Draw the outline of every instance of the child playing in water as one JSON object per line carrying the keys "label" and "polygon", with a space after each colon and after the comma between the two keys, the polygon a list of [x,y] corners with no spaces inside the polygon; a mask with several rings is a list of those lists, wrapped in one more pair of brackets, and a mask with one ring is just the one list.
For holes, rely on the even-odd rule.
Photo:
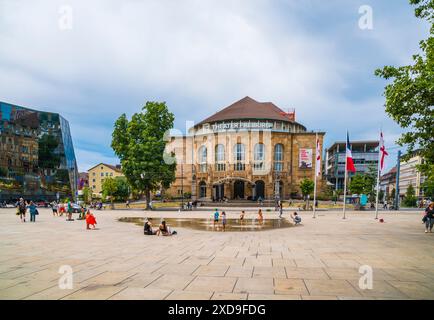
{"label": "child playing in water", "polygon": [[261,224],[263,221],[263,214],[261,209],[259,209],[258,214],[258,219]]}
{"label": "child playing in water", "polygon": [[222,225],[223,231],[225,231],[225,227],[227,223],[226,213],[223,211],[222,214]]}
{"label": "child playing in water", "polygon": [[301,218],[298,214],[297,212],[294,212],[292,216],[291,214],[291,217],[293,220],[296,226],[297,225],[301,223]]}
{"label": "child playing in water", "polygon": [[218,209],[215,209],[214,216],[214,228],[216,224],[217,222],[218,224],[219,218],[219,214]]}

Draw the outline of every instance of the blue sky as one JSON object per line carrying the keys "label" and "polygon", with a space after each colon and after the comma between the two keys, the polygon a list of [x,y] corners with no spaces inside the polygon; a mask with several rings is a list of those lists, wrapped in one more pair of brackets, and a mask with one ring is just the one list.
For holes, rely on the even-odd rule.
{"label": "blue sky", "polygon": [[[79,169],[84,171],[99,162],[117,163],[110,145],[113,123],[121,113],[131,114],[140,110],[147,100],[165,101],[176,117],[175,128],[185,131],[185,121],[198,121],[247,95],[259,101],[271,101],[282,108],[295,108],[298,121],[309,129],[326,131],[325,147],[334,141],[345,139],[345,130],[349,128],[351,139],[377,139],[379,126],[383,128],[387,146],[392,147],[402,131],[384,112],[383,88],[386,82],[373,76],[374,70],[384,65],[401,65],[410,63],[412,54],[419,52],[418,42],[428,36],[428,24],[415,18],[408,0],[357,1],[353,0],[208,1],[190,0],[176,1],[96,0],[92,1],[70,0],[67,9],[71,28],[60,28],[59,23],[65,16],[65,1],[47,0],[21,1],[0,0],[0,100],[32,108],[60,113],[70,121]],[[359,29],[359,7],[368,4],[373,10],[373,30]],[[394,148],[389,161],[391,167],[397,152]]]}

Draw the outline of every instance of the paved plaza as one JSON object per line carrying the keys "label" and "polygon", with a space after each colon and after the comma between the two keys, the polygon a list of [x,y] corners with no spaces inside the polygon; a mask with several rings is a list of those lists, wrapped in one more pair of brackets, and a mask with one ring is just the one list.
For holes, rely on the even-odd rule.
{"label": "paved plaza", "polygon": [[[53,217],[48,209],[41,209],[36,223],[21,223],[15,213],[15,209],[0,209],[0,299],[229,299],[233,300],[260,299],[434,299],[434,233],[425,235],[420,212],[389,212],[380,214],[386,223],[377,222],[372,212],[350,212],[347,219],[343,221],[341,212],[334,211],[320,212],[317,219],[312,219],[311,213],[302,213],[303,225],[291,228],[256,232],[221,232],[199,231],[177,228],[178,234],[172,237],[144,236],[142,228],[133,224],[118,222],[116,218],[145,216],[144,211],[95,211],[99,229],[87,231],[83,221],[66,222],[64,217]],[[373,267],[373,288],[366,290],[359,289],[359,268],[362,264]],[[73,273],[73,289],[59,289],[59,268],[64,265],[71,266]],[[180,217],[211,217],[213,211],[184,213],[172,212],[152,212],[149,216]],[[275,218],[278,214],[267,211],[265,218]],[[228,218],[239,216],[237,211],[230,211]],[[248,219],[256,215],[252,211],[247,214]]]}

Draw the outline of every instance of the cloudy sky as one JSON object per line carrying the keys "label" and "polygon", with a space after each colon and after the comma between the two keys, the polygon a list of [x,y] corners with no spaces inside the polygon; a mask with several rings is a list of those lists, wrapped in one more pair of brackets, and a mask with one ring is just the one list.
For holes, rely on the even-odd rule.
{"label": "cloudy sky", "polygon": [[[185,132],[185,121],[199,121],[222,108],[248,95],[259,101],[272,101],[283,109],[296,108],[297,120],[311,130],[327,131],[325,146],[336,140],[344,140],[347,127],[352,139],[375,139],[380,125],[385,133],[387,146],[392,147],[402,130],[389,119],[383,110],[384,99],[382,95],[385,81],[374,76],[374,70],[384,65],[401,65],[410,63],[412,54],[419,52],[418,42],[428,36],[428,25],[416,18],[407,0],[282,0],[272,1],[250,0],[178,0],[94,0],[90,1],[74,0],[0,0],[0,100],[36,109],[61,113],[70,123],[79,167],[82,172],[99,162],[117,163],[110,145],[113,123],[122,112],[130,114],[139,111],[147,100],[165,101],[176,117],[175,127]],[[371,6],[373,15],[373,29],[359,28],[360,9],[364,5]],[[393,149],[392,158],[398,150]]]}

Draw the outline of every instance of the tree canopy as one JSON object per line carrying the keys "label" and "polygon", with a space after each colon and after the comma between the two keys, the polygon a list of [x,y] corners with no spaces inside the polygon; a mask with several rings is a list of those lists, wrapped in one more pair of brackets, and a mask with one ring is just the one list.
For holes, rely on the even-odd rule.
{"label": "tree canopy", "polygon": [[424,163],[417,168],[428,177],[425,185],[433,185],[434,177],[432,173],[434,169],[434,55],[434,0],[410,0],[410,4],[415,5],[415,16],[419,18],[427,20],[431,25],[428,39],[420,41],[420,53],[413,55],[413,64],[399,67],[389,66],[384,67],[375,71],[376,75],[392,82],[386,85],[384,95],[386,99],[385,104],[386,113],[403,128],[407,129],[398,141],[399,144],[408,146],[407,154],[402,158],[407,161],[416,149],[424,159]]}
{"label": "tree canopy", "polygon": [[314,183],[312,180],[305,178],[307,179],[303,179],[300,184],[300,189],[302,193],[302,194],[305,198],[306,196],[311,194],[314,190]]}
{"label": "tree canopy", "polygon": [[166,144],[165,137],[173,126],[174,120],[174,116],[168,109],[164,102],[146,102],[145,106],[142,108],[142,112],[135,113],[129,121],[125,114],[121,115],[115,123],[115,127],[112,136],[112,147],[116,155],[120,158],[122,166],[122,170],[130,185],[136,190],[141,190],[145,191],[147,206],[149,210],[150,192],[155,190],[162,185],[166,189],[175,179],[175,173],[176,165],[175,161],[166,161],[170,158],[165,152]]}

